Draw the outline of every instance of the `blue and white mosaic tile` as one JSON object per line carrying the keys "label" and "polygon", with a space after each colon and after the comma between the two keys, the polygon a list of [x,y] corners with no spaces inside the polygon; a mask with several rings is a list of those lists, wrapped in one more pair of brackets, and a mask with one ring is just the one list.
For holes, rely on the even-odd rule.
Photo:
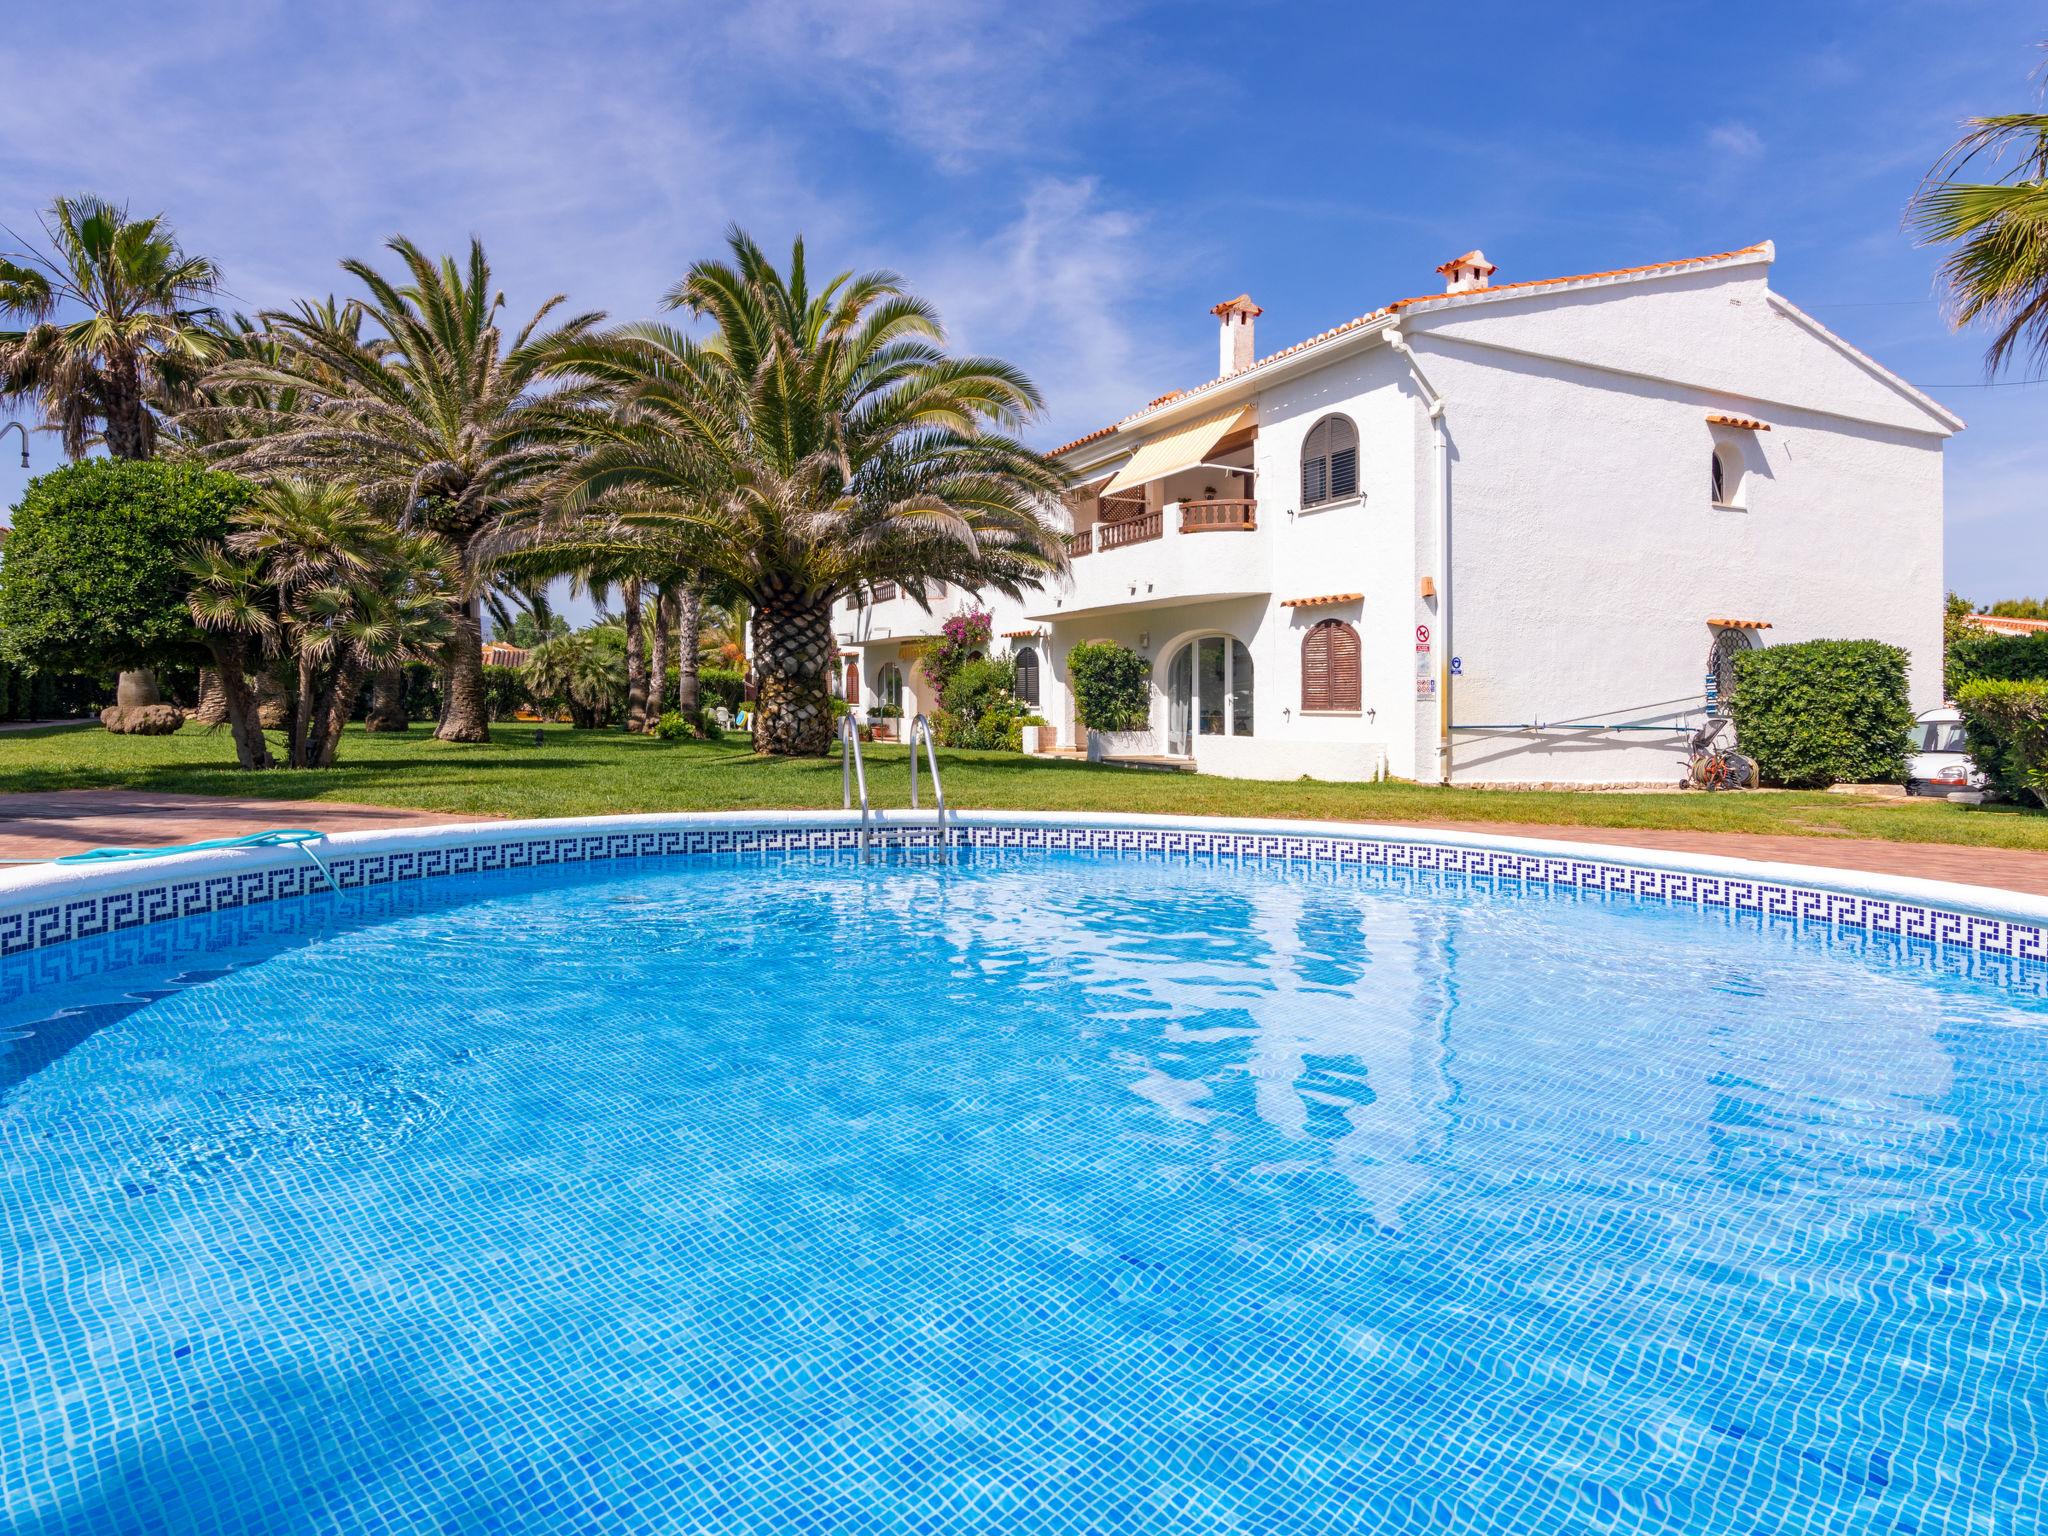
{"label": "blue and white mosaic tile", "polygon": [[[1640,867],[1609,859],[1534,854],[1513,849],[1342,836],[1184,828],[964,824],[947,833],[947,848],[963,856],[997,853],[1070,853],[1125,860],[1273,865],[1307,864],[1440,874],[1481,882],[1512,881],[1869,931],[2027,961],[2048,961],[2048,929],[2032,922],[1934,908],[1911,901],[1817,889],[1753,878]],[[860,837],[852,827],[709,827],[593,832],[474,842],[387,853],[330,854],[326,865],[341,888],[602,860],[689,857],[854,857]],[[321,893],[327,878],[311,862],[176,881],[152,889],[53,901],[50,905],[0,911],[0,955],[203,913]],[[872,852],[883,859],[938,852],[939,835],[930,829],[895,826],[877,832]]]}

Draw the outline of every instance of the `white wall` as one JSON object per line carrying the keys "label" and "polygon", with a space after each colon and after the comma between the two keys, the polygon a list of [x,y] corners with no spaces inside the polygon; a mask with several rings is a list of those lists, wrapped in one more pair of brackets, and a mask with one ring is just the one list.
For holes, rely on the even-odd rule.
{"label": "white wall", "polygon": [[[1941,619],[1941,441],[1933,421],[1859,368],[1850,381],[1841,353],[1772,308],[1754,267],[1712,282],[1696,277],[1603,306],[1568,297],[1517,304],[1508,325],[1414,326],[1410,337],[1445,400],[1453,453],[1455,717],[1461,725],[1573,721],[1696,724],[1715,617],[1766,619],[1768,644],[1816,638],[1880,639],[1910,651],[1915,708],[1939,702]],[[1686,741],[1682,730],[1670,735],[1459,734],[1455,754],[1458,781],[1676,782]],[[1717,439],[1745,453],[1741,511],[1710,505],[1710,455]],[[1754,416],[1771,424],[1767,434],[1714,429],[1708,411]],[[1648,380],[1607,363],[1669,366],[1678,378]],[[1511,334],[1518,352],[1471,344],[1482,333],[1491,343]],[[1838,413],[1854,408],[1887,418],[1884,424],[1853,421]],[[1714,391],[1686,382],[1692,374],[1717,381]],[[1600,360],[1598,367],[1571,359],[1569,348]]]}

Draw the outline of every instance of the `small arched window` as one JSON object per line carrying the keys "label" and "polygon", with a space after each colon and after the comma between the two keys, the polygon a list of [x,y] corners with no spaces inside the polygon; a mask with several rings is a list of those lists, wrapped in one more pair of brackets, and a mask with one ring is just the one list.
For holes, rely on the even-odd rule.
{"label": "small arched window", "polygon": [[1361,651],[1359,637],[1351,624],[1335,619],[1324,619],[1308,630],[1302,641],[1302,707],[1303,712],[1325,711],[1358,711],[1361,707]]}
{"label": "small arched window", "polygon": [[903,688],[903,674],[898,665],[891,662],[883,665],[877,677],[877,693],[879,705],[901,709]]}
{"label": "small arched window", "polygon": [[1711,453],[1711,502],[1716,505],[1727,505],[1728,478],[1722,450],[1717,447]]}
{"label": "small arched window", "polygon": [[1040,702],[1039,681],[1039,660],[1034,648],[1024,645],[1016,650],[1013,657],[1016,677],[1015,694],[1018,702],[1036,707]]}
{"label": "small arched window", "polygon": [[1356,495],[1358,490],[1358,438],[1355,426],[1345,417],[1333,415],[1319,420],[1311,429],[1304,443],[1301,465],[1301,504],[1305,508]]}

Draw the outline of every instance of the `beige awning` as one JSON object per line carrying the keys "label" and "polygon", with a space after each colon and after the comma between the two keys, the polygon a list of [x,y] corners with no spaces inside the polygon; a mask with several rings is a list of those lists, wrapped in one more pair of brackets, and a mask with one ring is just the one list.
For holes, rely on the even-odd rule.
{"label": "beige awning", "polygon": [[1111,495],[1155,481],[1203,462],[1222,439],[1253,421],[1254,407],[1242,405],[1204,417],[1143,444],[1103,490],[1102,495]]}

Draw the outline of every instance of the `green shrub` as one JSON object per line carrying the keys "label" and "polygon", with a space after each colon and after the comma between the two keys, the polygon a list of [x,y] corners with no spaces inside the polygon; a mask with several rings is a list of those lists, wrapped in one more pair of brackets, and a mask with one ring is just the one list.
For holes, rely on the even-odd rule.
{"label": "green shrub", "polygon": [[1984,679],[1967,684],[1956,693],[1971,756],[1996,789],[2013,798],[2048,806],[2048,681]]}
{"label": "green shrub", "polygon": [[1740,749],[1756,760],[1763,782],[1791,787],[1823,787],[1838,782],[1902,781],[1914,720],[1907,693],[1907,656],[1902,649],[1875,641],[1815,640],[1738,653],[1730,710],[1738,728]]}
{"label": "green shrub", "polygon": [[745,677],[741,671],[714,667],[701,667],[698,673],[700,698],[707,707],[722,705],[732,712],[736,712],[742,707],[745,696]]}
{"label": "green shrub", "polygon": [[1144,730],[1150,720],[1149,665],[1138,653],[1112,642],[1086,642],[1067,651],[1067,668],[1075,699],[1077,719],[1085,729],[1109,732]]}
{"label": "green shrub", "polygon": [[514,719],[520,709],[528,706],[531,702],[521,669],[487,664],[483,669],[488,720],[502,722]]}
{"label": "green shrub", "polygon": [[660,740],[671,741],[694,738],[715,742],[723,740],[725,733],[709,710],[700,706],[694,713],[688,713],[672,710],[664,712],[656,723],[653,734]]}
{"label": "green shrub", "polygon": [[430,663],[417,662],[405,664],[404,706],[408,719],[414,721],[433,721],[439,719],[441,698],[439,669]]}
{"label": "green shrub", "polygon": [[933,737],[942,745],[987,750],[1015,749],[1024,708],[1015,697],[1016,665],[1009,658],[972,658],[957,662],[949,678],[943,706],[932,713]]}
{"label": "green shrub", "polygon": [[176,664],[197,665],[209,660],[185,605],[190,582],[181,564],[198,541],[224,539],[231,515],[250,504],[252,489],[230,475],[155,461],[86,459],[32,480],[13,514],[13,531],[0,564],[0,656],[25,670],[73,673]]}
{"label": "green shrub", "polygon": [[2017,635],[1997,635],[1971,630],[1952,637],[1946,651],[1944,684],[1946,696],[1958,699],[1964,687],[1977,680],[2006,680],[2019,681],[2048,679],[2048,633]]}

